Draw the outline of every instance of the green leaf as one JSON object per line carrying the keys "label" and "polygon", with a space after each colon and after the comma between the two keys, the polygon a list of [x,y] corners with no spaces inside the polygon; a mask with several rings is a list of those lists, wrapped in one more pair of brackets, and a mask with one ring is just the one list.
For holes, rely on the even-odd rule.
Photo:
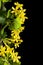
{"label": "green leaf", "polygon": [[6,9],[4,5],[2,10],[5,11],[6,11]]}
{"label": "green leaf", "polygon": [[1,30],[1,35],[3,35],[4,31],[4,29]]}
{"label": "green leaf", "polygon": [[21,22],[20,24],[21,20],[20,18],[17,18],[13,21],[15,21],[14,24],[14,28],[17,29],[21,27]]}
{"label": "green leaf", "polygon": [[7,15],[7,17],[8,19],[11,13],[11,10],[8,10]]}
{"label": "green leaf", "polygon": [[12,0],[2,0],[2,2],[10,2]]}
{"label": "green leaf", "polygon": [[0,57],[0,65],[4,65],[2,64],[4,63],[2,57]]}
{"label": "green leaf", "polygon": [[1,7],[1,0],[0,1],[0,9]]}
{"label": "green leaf", "polygon": [[18,63],[14,62],[13,65],[21,65],[21,63]]}
{"label": "green leaf", "polygon": [[11,24],[9,26],[10,31],[11,30],[16,29],[16,30],[21,27],[21,22],[20,24],[21,20],[20,18],[16,18],[16,20],[15,18],[13,22],[11,22]]}
{"label": "green leaf", "polygon": [[4,65],[8,65],[8,63],[6,62],[4,62]]}
{"label": "green leaf", "polygon": [[8,12],[0,10],[0,18],[3,19],[1,18],[6,18],[6,13]]}
{"label": "green leaf", "polygon": [[0,17],[0,24],[4,24],[5,20],[5,18],[4,17]]}

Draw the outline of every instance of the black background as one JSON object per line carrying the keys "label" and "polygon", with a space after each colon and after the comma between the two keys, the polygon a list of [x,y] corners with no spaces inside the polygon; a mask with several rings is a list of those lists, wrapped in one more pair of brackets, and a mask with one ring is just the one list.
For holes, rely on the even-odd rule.
{"label": "black background", "polygon": [[33,55],[32,48],[33,50],[32,41],[32,0],[12,0],[12,2],[10,3],[6,3],[6,7],[9,9],[12,7],[13,3],[18,1],[20,3],[24,4],[24,8],[28,10],[26,11],[28,19],[27,21],[26,19],[24,26],[25,24],[25,29],[21,34],[21,36],[24,42],[23,42],[17,50],[18,52],[19,50],[19,55],[21,55],[21,63],[22,61],[21,65],[32,65],[33,62],[31,61],[33,60],[32,55]]}

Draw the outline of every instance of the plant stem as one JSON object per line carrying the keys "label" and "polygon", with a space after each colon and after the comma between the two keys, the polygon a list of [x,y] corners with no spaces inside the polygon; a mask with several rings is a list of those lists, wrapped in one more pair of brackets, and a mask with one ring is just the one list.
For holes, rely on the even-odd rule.
{"label": "plant stem", "polygon": [[1,35],[3,35],[4,31],[4,29],[9,25],[8,21],[7,24],[3,27],[1,31]]}

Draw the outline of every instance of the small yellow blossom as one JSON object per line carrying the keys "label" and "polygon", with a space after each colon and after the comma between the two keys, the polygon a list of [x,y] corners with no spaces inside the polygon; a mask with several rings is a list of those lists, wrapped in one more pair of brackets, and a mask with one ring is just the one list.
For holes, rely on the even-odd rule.
{"label": "small yellow blossom", "polygon": [[22,11],[20,15],[19,13],[19,17],[20,17],[24,23],[25,19],[29,19],[25,16],[27,14],[23,12]]}
{"label": "small yellow blossom", "polygon": [[10,53],[11,54],[13,52],[14,48],[9,48],[11,47],[7,46],[6,54]]}
{"label": "small yellow blossom", "polygon": [[19,44],[21,43],[15,43],[14,47],[15,45],[15,48],[19,47]]}
{"label": "small yellow blossom", "polygon": [[17,40],[20,41],[14,44],[15,48],[19,47],[19,45],[22,44],[20,43],[24,41],[22,40]]}
{"label": "small yellow blossom", "polygon": [[19,33],[18,31],[14,29],[14,30],[10,32],[12,33],[11,36],[16,35],[20,34]]}
{"label": "small yellow blossom", "polygon": [[4,45],[4,47],[2,46],[1,45],[0,52],[0,56],[5,56],[5,49],[6,49]]}
{"label": "small yellow blossom", "polygon": [[18,56],[18,52],[13,52],[11,55],[11,57],[13,61],[13,62],[17,62],[18,63],[20,58],[22,57]]}
{"label": "small yellow blossom", "polygon": [[11,11],[11,13],[15,13],[15,15],[19,14],[19,12],[16,8],[12,7],[13,11]]}
{"label": "small yellow blossom", "polygon": [[16,5],[16,9],[20,9],[18,8],[22,9],[23,5],[24,4],[19,4],[18,2],[13,4]]}
{"label": "small yellow blossom", "polygon": [[20,32],[22,32],[23,31],[25,27],[21,27],[17,30]]}

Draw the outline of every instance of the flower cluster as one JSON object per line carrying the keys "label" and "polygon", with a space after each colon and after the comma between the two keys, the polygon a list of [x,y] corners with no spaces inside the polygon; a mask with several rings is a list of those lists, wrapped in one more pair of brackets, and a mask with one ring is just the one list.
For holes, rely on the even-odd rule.
{"label": "flower cluster", "polygon": [[[3,45],[0,45],[0,56],[2,56],[2,57],[8,57],[8,58],[11,58],[11,60],[13,60],[13,62],[19,63],[19,59],[22,57],[18,56],[18,52],[15,51],[15,49],[17,49],[17,47],[19,47],[20,44],[21,44],[21,42],[23,42],[23,40],[21,39],[20,34],[24,30],[25,27],[23,26],[22,25],[24,24],[25,21],[25,19],[28,19],[28,17],[26,17],[26,13],[25,13],[26,9],[23,9],[23,4],[21,4],[17,2],[16,3],[14,3],[15,7],[12,7],[12,9],[11,9],[7,13],[6,17],[5,17],[7,20],[5,20],[6,21],[4,25],[5,25],[1,31],[0,33],[0,38],[1,38],[1,40],[0,43],[4,43],[4,46]],[[10,38],[7,37],[8,35],[6,36],[6,33],[4,29],[8,26],[8,29],[11,31],[11,34],[10,34],[11,35]],[[11,47],[12,44],[14,45],[14,48]],[[15,17],[17,17],[15,18]],[[6,22],[8,22],[6,23]],[[2,37],[4,37],[2,38]],[[6,25],[5,25],[6,24]],[[5,32],[5,33],[4,32]]]}
{"label": "flower cluster", "polygon": [[14,14],[17,16],[21,19],[20,23],[23,24],[26,18],[27,19],[29,18],[24,15],[26,15],[25,11],[27,10],[25,9],[23,9],[23,4],[19,4],[18,2],[13,4],[17,7],[13,8],[15,7],[12,7],[13,11],[10,12]]}
{"label": "flower cluster", "polygon": [[0,51],[0,56],[4,56],[5,58],[5,55],[10,55],[8,56],[12,58],[13,62],[17,62],[18,63],[20,58],[22,57],[18,56],[18,52],[16,52],[15,53],[14,48],[10,48],[10,47],[6,45],[6,47],[4,46],[5,47],[1,46]]}

